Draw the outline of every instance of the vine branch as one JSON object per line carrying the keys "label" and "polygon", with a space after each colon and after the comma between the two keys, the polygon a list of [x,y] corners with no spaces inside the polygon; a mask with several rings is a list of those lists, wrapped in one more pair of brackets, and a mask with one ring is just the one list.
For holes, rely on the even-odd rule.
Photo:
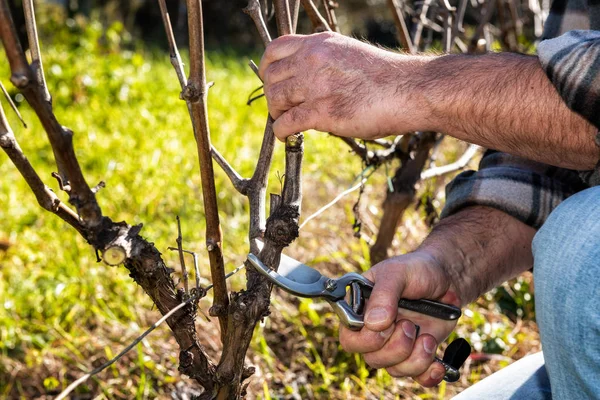
{"label": "vine branch", "polygon": [[[96,228],[102,223],[102,213],[93,193],[84,178],[75,154],[72,142],[73,132],[59,123],[54,115],[51,104],[47,99],[44,88],[38,81],[26,59],[25,54],[19,41],[8,5],[7,0],[0,0],[0,34],[12,72],[11,81],[20,90],[39,118],[48,136],[63,183],[70,185],[69,202],[75,206],[85,227],[91,229]],[[34,27],[29,26],[28,30],[35,33]],[[35,20],[29,19],[28,24],[32,24]]]}
{"label": "vine branch", "polygon": [[190,71],[187,85],[182,93],[182,97],[191,104],[192,117],[199,159],[206,224],[206,244],[209,255],[211,274],[214,290],[213,306],[211,307],[210,314],[219,318],[222,340],[225,336],[227,329],[227,309],[229,302],[228,292],[226,283],[222,250],[222,235],[219,218],[213,167],[211,155],[210,134],[208,120],[207,101],[208,89],[206,83],[202,5],[200,0],[187,0],[190,56]]}

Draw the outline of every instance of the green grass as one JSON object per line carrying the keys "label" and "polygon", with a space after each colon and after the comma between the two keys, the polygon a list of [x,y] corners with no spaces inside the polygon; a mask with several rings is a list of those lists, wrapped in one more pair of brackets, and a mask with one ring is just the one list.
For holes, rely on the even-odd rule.
{"label": "green grass", "polygon": [[[144,223],[142,234],[157,246],[170,266],[177,269],[177,256],[166,249],[176,243],[176,215],[181,217],[185,248],[200,252],[202,275],[208,278],[208,264],[203,251],[204,221],[197,157],[186,106],[178,97],[179,86],[166,54],[121,49],[118,35],[101,35],[95,26],[80,31],[76,44],[55,38],[44,52],[47,78],[59,121],[75,131],[74,146],[90,186],[104,179],[107,186],[97,196],[105,215],[133,224]],[[70,227],[38,206],[32,193],[4,153],[0,153],[0,240],[6,238],[13,244],[7,252],[0,252],[0,398],[29,398],[57,393],[84,372],[111,358],[160,316],[147,296],[137,287],[123,267],[113,268],[97,262],[94,252]],[[514,322],[533,314],[527,277],[491,294],[489,299],[472,306],[458,329],[460,335],[471,339],[479,349],[505,356],[482,364],[471,365],[462,383],[424,391],[409,380],[394,380],[382,371],[372,371],[359,356],[343,353],[337,341],[337,319],[326,303],[301,300],[275,292],[271,317],[257,328],[248,360],[259,367],[248,391],[259,398],[284,398],[295,393],[303,398],[445,398],[514,357],[522,356],[536,335],[531,323]],[[247,95],[261,84],[246,65],[247,59],[211,53],[207,65],[208,80],[216,82],[209,95],[209,109],[213,143],[244,177],[252,173],[260,144],[266,113],[264,98],[247,107]],[[197,386],[177,372],[178,349],[167,328],[161,327],[119,362],[77,390],[90,398],[126,399],[165,398]],[[368,269],[368,245],[352,237],[353,205],[357,195],[352,195],[308,225],[287,253],[335,274]],[[353,183],[362,166],[340,142],[320,133],[310,133],[306,142],[304,216],[309,215]],[[233,190],[223,173],[217,170],[216,176],[227,269],[232,270],[244,260],[247,249],[247,201]],[[46,183],[58,193],[58,185],[49,175],[54,170],[52,153],[39,122],[26,103],[19,106],[30,128],[23,129],[1,99],[20,144]],[[396,252],[407,251],[418,243],[427,230],[418,211],[410,211],[394,245]],[[385,179],[383,169],[374,176],[363,198],[363,214],[377,222]],[[210,354],[219,353],[217,323],[199,318],[198,331]],[[278,144],[271,174],[270,191],[280,192],[278,176],[283,170],[283,146]],[[6,59],[0,56],[0,79],[9,88],[9,72]],[[243,273],[229,280],[233,291],[243,287]],[[443,157],[455,158],[461,145],[451,144]],[[447,180],[440,179],[420,189],[440,190]],[[513,320],[496,313],[500,306],[516,316]],[[200,303],[205,312],[211,303],[206,298]]]}

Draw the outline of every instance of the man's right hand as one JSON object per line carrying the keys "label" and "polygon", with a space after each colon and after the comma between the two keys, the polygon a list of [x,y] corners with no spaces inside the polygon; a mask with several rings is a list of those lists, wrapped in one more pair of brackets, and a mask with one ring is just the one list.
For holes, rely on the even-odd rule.
{"label": "man's right hand", "polygon": [[[400,309],[396,306],[400,298],[414,299],[425,298],[457,306],[468,304],[486,291],[530,268],[533,263],[531,245],[535,230],[500,210],[481,206],[468,207],[440,221],[418,249],[414,252],[386,260],[365,273],[366,277],[375,283],[365,311],[365,327],[357,332],[341,328],[340,341],[345,351],[363,353],[366,362],[374,368],[385,368],[393,377],[410,376],[425,387],[434,386],[442,380],[445,371],[442,365],[434,361],[435,350],[454,328],[457,321],[445,321]],[[415,325],[419,325],[420,329],[418,336]]]}
{"label": "man's right hand", "polygon": [[340,328],[340,341],[345,351],[362,353],[367,364],[375,368],[384,368],[394,377],[412,377],[422,385],[428,387],[437,385],[443,379],[445,368],[433,360],[439,343],[443,342],[456,326],[456,321],[446,321],[401,309],[395,306],[400,298],[415,299],[425,298],[459,306],[460,302],[447,274],[437,260],[424,249],[412,253],[392,258],[378,264],[365,273],[366,277],[375,283],[371,296],[368,301],[365,313],[365,327],[357,332],[344,328]]}

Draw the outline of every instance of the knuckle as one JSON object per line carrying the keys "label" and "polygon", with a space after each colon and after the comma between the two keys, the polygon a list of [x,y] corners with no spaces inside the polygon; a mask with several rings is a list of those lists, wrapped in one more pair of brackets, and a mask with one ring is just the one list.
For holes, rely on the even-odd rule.
{"label": "knuckle", "polygon": [[269,95],[272,103],[276,104],[280,104],[284,102],[285,100],[285,94],[281,87],[278,85],[274,85],[270,88]]}
{"label": "knuckle", "polygon": [[274,78],[280,74],[280,70],[279,66],[281,62],[281,61],[270,64],[265,71],[265,76],[264,78],[265,82],[270,82],[275,79]]}
{"label": "knuckle", "polygon": [[269,104],[273,101],[275,93],[273,86],[273,85],[265,83],[263,89],[264,94]]}
{"label": "knuckle", "polygon": [[273,106],[282,106],[288,104],[288,90],[283,85],[275,84],[265,85],[265,95],[267,98],[269,104]]}

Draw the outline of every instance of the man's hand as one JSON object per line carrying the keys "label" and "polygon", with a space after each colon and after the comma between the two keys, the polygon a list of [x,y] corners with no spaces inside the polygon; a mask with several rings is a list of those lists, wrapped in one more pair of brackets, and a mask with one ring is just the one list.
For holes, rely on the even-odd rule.
{"label": "man's hand", "polygon": [[405,255],[395,257],[378,264],[364,274],[376,284],[368,301],[365,316],[365,326],[359,333],[345,328],[340,328],[340,341],[345,351],[363,353],[366,363],[375,368],[385,368],[394,377],[412,376],[422,385],[428,387],[439,384],[445,373],[444,367],[433,360],[439,343],[443,342],[455,327],[457,321],[445,321],[397,308],[396,304],[401,297],[412,299],[427,298],[458,306],[460,302],[451,284],[449,277],[435,258],[425,251],[419,251]]}
{"label": "man's hand", "polygon": [[[489,207],[472,206],[441,220],[423,243],[415,252],[392,258],[376,265],[364,275],[375,284],[365,312],[365,327],[357,333],[341,327],[339,340],[346,351],[363,353],[366,362],[374,368],[386,368],[392,376],[410,376],[424,386],[434,386],[443,379],[444,368],[433,359],[438,344],[445,340],[456,325],[455,321],[445,321],[396,308],[399,298],[417,299],[424,298],[459,306],[466,305],[488,290],[530,268],[533,263],[531,245],[535,230],[505,213]],[[417,336],[416,323],[421,328]]]}
{"label": "man's hand", "polygon": [[597,129],[582,117],[568,109],[543,71],[537,57],[508,53],[478,55],[412,56],[393,53],[335,33],[325,32],[309,36],[287,35],[272,42],[267,48],[260,65],[260,74],[264,81],[264,89],[271,115],[275,119],[274,132],[280,140],[298,131],[314,129],[339,135],[368,139],[415,131],[436,131],[476,144],[553,165],[573,169],[591,169],[599,158],[594,139]]}
{"label": "man's hand", "polygon": [[397,126],[402,126],[406,133],[415,127],[410,123],[419,107],[412,110],[398,109],[397,103],[409,103],[403,96],[402,83],[398,75],[411,76],[413,58],[393,53],[336,33],[325,32],[308,36],[292,35],[283,36],[269,44],[260,63],[259,73],[264,82],[264,89],[270,114],[275,119],[274,130],[277,137],[282,139],[296,132],[311,129],[316,129],[338,135],[369,139],[400,133]]}

